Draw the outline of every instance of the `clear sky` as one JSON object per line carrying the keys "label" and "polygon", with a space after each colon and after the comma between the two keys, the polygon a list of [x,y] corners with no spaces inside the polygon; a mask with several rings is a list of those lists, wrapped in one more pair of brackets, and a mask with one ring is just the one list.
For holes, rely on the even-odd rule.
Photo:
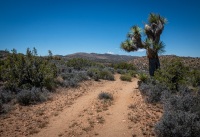
{"label": "clear sky", "polygon": [[0,50],[11,49],[15,48],[19,52],[25,53],[26,49],[35,47],[38,51],[39,55],[47,55],[50,49],[54,55],[57,54],[65,55],[77,52],[85,52],[89,53],[93,52],[98,53],[108,53],[129,55],[138,56],[145,56],[145,51],[141,51],[128,53],[120,49],[120,43],[126,39],[126,35],[132,25],[138,25],[144,29],[144,24],[147,20],[149,13],[158,13],[168,19],[168,23],[165,27],[161,39],[166,45],[165,51],[166,49],[165,55],[169,55],[174,54],[180,56],[185,56],[200,57],[200,0],[0,0]]}

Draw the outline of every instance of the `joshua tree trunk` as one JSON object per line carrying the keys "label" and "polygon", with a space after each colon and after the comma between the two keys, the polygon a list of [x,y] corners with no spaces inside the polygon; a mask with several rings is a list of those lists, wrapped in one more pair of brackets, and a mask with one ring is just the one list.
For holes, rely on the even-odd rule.
{"label": "joshua tree trunk", "polygon": [[158,57],[156,58],[149,58],[149,72],[150,76],[154,76],[154,72],[160,67],[160,62]]}

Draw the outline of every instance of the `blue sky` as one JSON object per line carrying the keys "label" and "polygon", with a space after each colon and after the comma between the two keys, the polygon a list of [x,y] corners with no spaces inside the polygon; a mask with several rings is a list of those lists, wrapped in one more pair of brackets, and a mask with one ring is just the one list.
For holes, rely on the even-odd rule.
{"label": "blue sky", "polygon": [[200,57],[200,13],[200,0],[133,0],[0,0],[0,50],[11,49],[15,48],[19,52],[25,53],[26,49],[35,47],[38,51],[39,55],[47,55],[49,49],[55,54],[64,55],[79,52],[111,53],[118,54],[138,56],[145,56],[145,51],[127,53],[120,49],[120,43],[126,39],[126,35],[132,25],[138,25],[143,28],[147,20],[149,13],[158,13],[168,19],[168,23],[165,27],[161,39],[166,46],[164,55],[169,55],[174,54],[180,56],[185,56]]}

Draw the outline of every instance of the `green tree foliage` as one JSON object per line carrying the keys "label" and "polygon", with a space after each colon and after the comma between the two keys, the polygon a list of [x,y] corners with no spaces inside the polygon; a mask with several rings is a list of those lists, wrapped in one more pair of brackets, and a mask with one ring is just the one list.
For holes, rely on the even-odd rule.
{"label": "green tree foliage", "polygon": [[68,60],[66,64],[68,68],[69,67],[72,67],[77,70],[82,70],[82,69],[90,67],[95,65],[96,64],[88,60],[80,58],[74,58],[69,60]]}
{"label": "green tree foliage", "polygon": [[32,51],[28,48],[26,52],[26,55],[21,54],[17,54],[17,51],[14,49],[11,54],[9,54],[7,58],[1,62],[1,69],[0,67],[1,78],[5,83],[6,88],[10,89],[8,90],[17,91],[15,90],[19,88],[22,89],[30,89],[33,87],[37,87],[41,88],[45,87],[48,89],[52,89],[54,85],[54,79],[57,75],[57,71],[56,66],[52,64],[47,60],[41,57],[37,57],[37,51],[34,47],[33,51]]}
{"label": "green tree foliage", "polygon": [[120,62],[122,63],[115,64],[114,67],[116,69],[121,69],[132,70],[136,70],[136,67],[132,64],[124,62]]}
{"label": "green tree foliage", "polygon": [[190,71],[189,74],[189,78],[187,79],[191,84],[193,87],[197,87],[200,86],[200,70],[196,69],[194,69]]}
{"label": "green tree foliage", "polygon": [[163,64],[164,64],[162,68],[155,72],[155,79],[156,79],[167,86],[169,89],[174,90],[178,90],[178,88],[180,85],[185,83],[186,85],[186,79],[189,73],[188,73],[189,71],[187,67],[185,67],[181,61],[182,60],[177,59],[173,59],[171,60],[165,60]]}

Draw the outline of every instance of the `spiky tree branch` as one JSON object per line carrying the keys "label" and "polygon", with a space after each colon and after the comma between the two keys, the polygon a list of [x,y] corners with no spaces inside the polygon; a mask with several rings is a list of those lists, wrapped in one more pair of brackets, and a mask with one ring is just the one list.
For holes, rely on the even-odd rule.
{"label": "spiky tree branch", "polygon": [[133,26],[130,30],[130,31],[127,35],[127,40],[121,43],[121,48],[126,51],[129,52],[133,51],[133,52],[138,50],[139,49],[146,49],[148,59],[156,59],[158,62],[159,65],[158,54],[158,53],[162,53],[164,52],[164,48],[165,46],[163,42],[160,42],[160,34],[161,36],[163,29],[164,31],[164,25],[165,25],[167,21],[166,18],[160,16],[160,15],[152,13],[150,13],[147,24],[145,24],[144,31],[144,32],[146,35],[146,39],[143,41],[142,42],[141,35],[142,31],[140,30],[142,29],[137,26]]}

